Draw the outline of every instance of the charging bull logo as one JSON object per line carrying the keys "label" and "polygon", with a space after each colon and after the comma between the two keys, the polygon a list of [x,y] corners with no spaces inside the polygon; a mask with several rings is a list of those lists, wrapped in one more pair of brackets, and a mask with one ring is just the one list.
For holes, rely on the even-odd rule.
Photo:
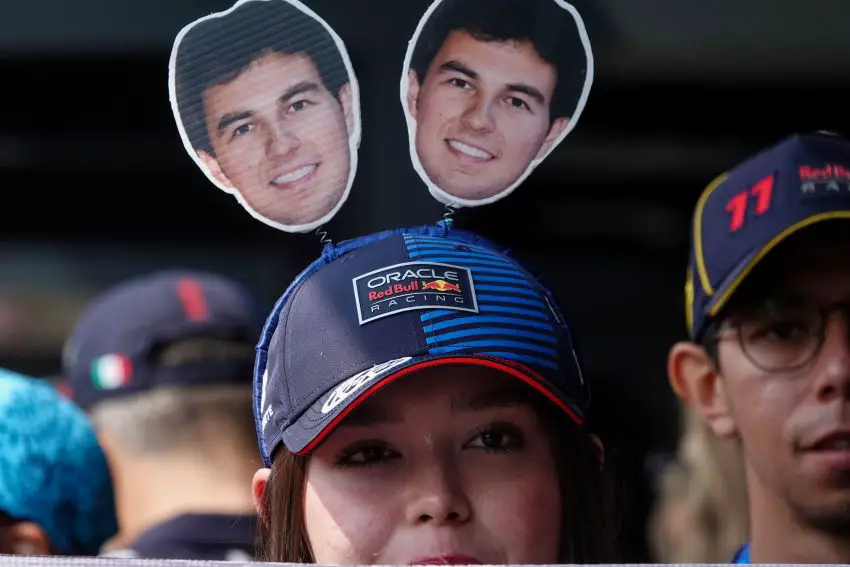
{"label": "charging bull logo", "polygon": [[422,286],[422,290],[434,290],[442,292],[455,292],[460,293],[461,289],[459,284],[453,284],[441,279],[430,282],[424,282]]}
{"label": "charging bull logo", "polygon": [[431,262],[410,262],[391,266],[363,274],[353,279],[354,290],[360,325],[374,320],[405,311],[427,309],[446,309],[479,312],[470,270],[461,266]]}

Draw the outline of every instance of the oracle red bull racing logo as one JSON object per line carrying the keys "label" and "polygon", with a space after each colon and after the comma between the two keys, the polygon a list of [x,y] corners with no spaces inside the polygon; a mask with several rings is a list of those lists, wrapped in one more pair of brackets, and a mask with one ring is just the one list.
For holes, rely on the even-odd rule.
{"label": "oracle red bull racing logo", "polygon": [[386,316],[410,310],[429,309],[450,309],[463,311],[478,312],[478,308],[470,270],[464,267],[448,264],[429,262],[410,262],[384,268],[358,276],[353,281],[360,325]]}

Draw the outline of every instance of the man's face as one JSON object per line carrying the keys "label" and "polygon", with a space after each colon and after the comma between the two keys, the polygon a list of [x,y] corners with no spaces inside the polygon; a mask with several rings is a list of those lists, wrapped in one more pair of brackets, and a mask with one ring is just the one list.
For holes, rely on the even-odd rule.
{"label": "man's face", "polygon": [[409,71],[408,109],[416,121],[415,148],[426,174],[435,185],[450,195],[467,200],[482,200],[496,195],[509,188],[526,170],[534,159],[542,158],[569,123],[569,118],[561,117],[550,123],[550,107],[557,80],[555,68],[541,58],[530,43],[478,41],[464,31],[454,31],[448,37],[432,62],[421,86],[414,70]]}
{"label": "man's face", "polygon": [[304,55],[287,55],[271,52],[256,59],[248,69],[229,82],[207,88],[203,97],[207,128],[215,156],[199,152],[201,158],[219,182],[226,186],[235,188],[254,211],[267,219],[289,226],[307,224],[322,218],[334,208],[343,196],[350,173],[349,137],[353,129],[350,85],[341,88],[339,100],[325,87],[312,60]]}
{"label": "man's face", "polygon": [[[829,530],[850,528],[850,336],[847,319],[838,311],[826,319],[826,332],[820,351],[812,361],[796,370],[769,373],[756,366],[745,354],[734,332],[719,331],[718,355],[726,399],[737,431],[743,443],[750,476],[750,487],[788,504],[795,513],[810,523]],[[747,284],[751,290],[757,289],[761,298],[745,302],[745,308],[730,307],[729,320],[735,321],[750,344],[762,349],[759,358],[765,360],[768,347],[787,357],[800,349],[806,335],[804,329],[818,327],[800,306],[806,304],[825,306],[850,301],[850,238],[846,231],[830,238],[813,238],[817,233],[798,235],[784,248],[776,251],[758,277]],[[756,350],[751,346],[748,350],[752,356]]]}

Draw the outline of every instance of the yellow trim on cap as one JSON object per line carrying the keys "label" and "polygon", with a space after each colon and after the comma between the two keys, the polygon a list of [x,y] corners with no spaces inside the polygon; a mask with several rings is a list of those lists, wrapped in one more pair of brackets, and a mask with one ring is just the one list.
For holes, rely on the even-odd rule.
{"label": "yellow trim on cap", "polygon": [[709,310],[709,316],[715,316],[727,302],[732,293],[738,288],[743,280],[752,270],[764,256],[786,238],[801,229],[821,221],[837,219],[850,219],[850,211],[831,211],[813,215],[805,218],[787,228],[778,234],[765,245],[745,266],[732,281],[723,293],[716,300]]}
{"label": "yellow trim on cap", "polygon": [[691,268],[688,268],[686,274],[686,280],[684,289],[685,291],[685,317],[687,330],[692,333],[693,321],[694,295],[693,274]]}
{"label": "yellow trim on cap", "polygon": [[699,199],[695,208],[694,218],[693,235],[695,262],[701,285],[705,294],[710,297],[714,294],[704,261],[702,241],[702,223],[703,211],[705,204],[712,193],[728,176],[728,172],[716,177],[704,190]]}

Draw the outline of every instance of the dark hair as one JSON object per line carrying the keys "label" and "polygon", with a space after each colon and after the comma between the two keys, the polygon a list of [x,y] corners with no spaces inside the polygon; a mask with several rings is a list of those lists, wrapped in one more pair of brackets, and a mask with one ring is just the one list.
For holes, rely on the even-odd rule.
{"label": "dark hair", "polygon": [[530,42],[540,57],[555,68],[557,76],[556,86],[550,110],[550,122],[559,117],[570,117],[575,110],[584,87],[587,72],[588,60],[578,29],[577,23],[570,12],[556,4],[553,0],[444,0],[434,11],[422,28],[412,54],[410,68],[416,72],[418,81],[422,83],[432,62],[451,32],[462,30],[477,40],[487,42]]}
{"label": "dark hair", "polygon": [[[547,405],[541,408],[561,481],[562,514],[561,521],[561,548],[558,563],[616,563],[619,559],[619,525],[615,511],[617,498],[610,465],[605,462],[600,467],[600,454],[587,431],[571,422],[557,410]],[[260,561],[291,563],[315,563],[306,529],[304,514],[304,498],[309,456],[295,455],[282,446],[273,457],[271,472],[264,495],[259,530],[257,556]]]}
{"label": "dark hair", "polygon": [[723,319],[716,317],[710,320],[705,329],[697,338],[697,344],[702,346],[711,359],[717,364],[718,362],[718,329]]}
{"label": "dark hair", "polygon": [[324,85],[339,101],[339,89],[350,81],[342,55],[333,38],[322,23],[284,0],[254,0],[244,3],[228,14],[199,22],[188,31],[180,42],[175,60],[175,89],[179,115],[192,146],[196,149],[212,153],[203,106],[203,94],[207,88],[231,81],[244,72],[256,59],[270,52],[286,55],[305,54],[313,61]]}

